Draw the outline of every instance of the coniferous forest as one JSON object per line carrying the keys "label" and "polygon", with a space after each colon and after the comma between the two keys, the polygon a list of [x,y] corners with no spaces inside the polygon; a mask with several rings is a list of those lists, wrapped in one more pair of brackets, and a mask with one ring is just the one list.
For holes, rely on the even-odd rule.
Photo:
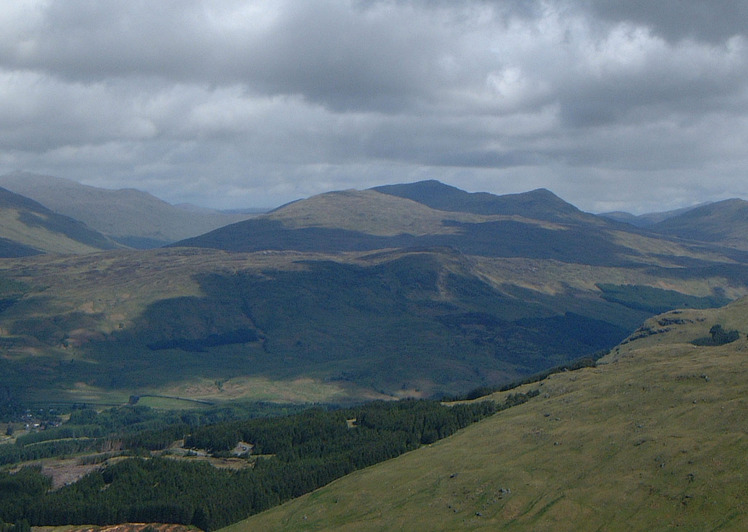
{"label": "coniferous forest", "polygon": [[[191,525],[212,531],[320,487],[355,470],[383,461],[450,435],[473,422],[534,396],[514,393],[502,406],[489,401],[448,406],[435,401],[374,402],[350,408],[329,410],[314,408],[290,415],[222,421],[206,424],[210,416],[195,414],[160,414],[146,407],[129,406],[98,413],[90,409],[76,410],[62,426],[19,438],[15,444],[2,446],[2,462],[8,464],[42,456],[65,456],[109,449],[115,440],[122,451],[103,455],[118,457],[74,483],[51,491],[51,481],[35,466],[22,467],[16,472],[0,472],[0,525],[17,530],[29,525],[95,524],[100,525],[129,522],[159,522]],[[248,467],[222,470],[207,463],[154,454],[182,437],[186,447],[206,451],[214,456],[228,456],[240,441],[247,444],[251,451],[243,454]]]}

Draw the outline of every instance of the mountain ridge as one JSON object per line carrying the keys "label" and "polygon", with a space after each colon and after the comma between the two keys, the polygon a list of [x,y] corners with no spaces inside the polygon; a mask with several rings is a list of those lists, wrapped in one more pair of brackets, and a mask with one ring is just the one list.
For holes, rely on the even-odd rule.
{"label": "mountain ridge", "polygon": [[748,201],[737,198],[733,198],[693,208],[686,212],[650,226],[650,230],[658,233],[685,239],[719,243],[719,244],[744,250],[748,250]]}
{"label": "mountain ridge", "polygon": [[720,247],[720,242],[706,243],[686,242],[676,237],[643,229],[583,212],[544,189],[518,194],[496,196],[486,193],[468,193],[436,181],[425,181],[403,185],[391,185],[359,191],[353,190],[329,192],[287,204],[264,215],[223,227],[202,235],[174,243],[171,247],[204,247],[236,252],[252,252],[264,250],[291,250],[329,253],[373,250],[387,248],[419,248],[452,247],[465,254],[482,256],[539,258],[611,266],[624,266],[639,262],[651,263],[661,261],[648,249],[685,247],[675,255],[684,257],[702,253],[706,247]]}
{"label": "mountain ridge", "polygon": [[642,228],[647,228],[657,223],[662,222],[668,219],[685,213],[696,208],[707,205],[712,202],[707,202],[668,211],[646,213],[639,215],[635,215],[628,212],[618,211],[600,213],[599,216],[611,219],[617,221],[630,224]]}
{"label": "mountain ridge", "polygon": [[551,221],[562,221],[584,216],[583,212],[563,200],[547,189],[541,188],[526,192],[514,194],[496,195],[484,192],[467,192],[435,180],[428,180],[407,184],[378,186],[371,189],[382,193],[409,199],[438,210],[453,212],[457,211],[488,215],[521,215],[526,217]]}

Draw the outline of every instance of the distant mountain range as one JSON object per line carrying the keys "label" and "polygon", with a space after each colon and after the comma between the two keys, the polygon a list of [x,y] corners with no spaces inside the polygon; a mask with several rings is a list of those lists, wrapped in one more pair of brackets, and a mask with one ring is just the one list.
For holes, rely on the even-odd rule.
{"label": "distant mountain range", "polygon": [[748,250],[748,201],[736,198],[660,213],[654,213],[637,216],[626,213],[606,213],[601,216],[618,221],[628,223],[655,233],[672,236],[687,240],[708,242],[744,250]]}
{"label": "distant mountain range", "polygon": [[23,392],[26,397],[120,401],[141,392],[216,401],[249,396],[271,400],[285,394],[325,401],[367,397],[435,396],[499,383],[610,349],[651,315],[676,307],[714,307],[748,294],[748,253],[724,239],[701,241],[657,233],[583,212],[544,189],[505,196],[469,193],[434,181],[321,194],[175,244],[168,248],[148,251],[117,251],[73,257],[57,256],[0,262],[0,342],[12,356],[0,364],[7,385],[22,390],[30,372],[35,375],[34,387]]}
{"label": "distant mountain range", "polygon": [[676,216],[670,217],[649,227],[652,231],[685,239],[715,243],[740,249],[748,250],[748,202],[741,199],[730,199],[697,207]]}
{"label": "distant mountain range", "polygon": [[[330,192],[283,206],[268,214],[227,226],[197,237],[177,242],[173,246],[205,247],[233,251],[289,250],[327,252],[363,251],[387,248],[423,248],[448,247],[472,255],[492,257],[523,257],[612,266],[638,261],[647,240],[675,237],[700,241],[704,230],[704,217],[699,215],[705,207],[688,211],[669,219],[678,224],[679,231],[670,230],[664,222],[648,230],[583,212],[544,189],[518,194],[500,196],[484,193],[469,193],[435,181],[378,187],[363,191]],[[748,244],[748,234],[738,225],[722,238],[715,230],[708,234],[708,244],[744,249]],[[713,210],[711,226],[717,228],[724,224],[735,226],[735,219],[748,215],[748,202],[732,200],[735,207],[729,220],[718,203]],[[694,229],[690,234],[687,229],[692,225]]]}
{"label": "distant mountain range", "polygon": [[409,199],[427,206],[433,209],[450,212],[464,212],[482,215],[518,215],[526,218],[551,221],[591,220],[591,217],[570,204],[562,200],[546,189],[539,189],[525,193],[499,196],[488,193],[470,193],[434,180],[430,180],[415,183],[374,187],[372,190],[385,194]]}
{"label": "distant mountain range", "polygon": [[[470,253],[494,254],[484,237],[495,238],[503,227],[505,244],[519,233],[507,217],[529,231],[534,220],[535,230],[526,240],[539,249],[534,252],[526,250],[527,244],[504,245],[503,255],[517,253],[522,256],[548,253],[550,249],[537,222],[562,223],[580,230],[582,226],[616,228],[611,221],[636,227],[647,232],[748,250],[748,202],[735,199],[670,211],[636,216],[621,212],[594,215],[583,212],[544,189],[518,194],[499,196],[487,193],[470,193],[433,180],[407,184],[379,186],[365,191],[333,192],[290,203],[265,216],[257,208],[225,212],[188,205],[171,205],[144,192],[132,189],[111,190],[83,185],[71,180],[23,172],[15,172],[0,177],[0,186],[33,200],[54,212],[82,222],[91,229],[126,247],[145,249],[173,244],[245,251],[292,249],[310,251],[345,251],[410,246],[453,246],[457,234],[471,233],[471,238],[461,240]],[[6,255],[46,252],[56,248],[26,248],[18,229],[7,229],[20,240],[5,240]],[[107,249],[85,241],[82,246],[64,246],[59,249],[65,252]],[[495,226],[485,234],[492,220]],[[399,203],[384,197],[402,199]]]}
{"label": "distant mountain range", "polygon": [[147,193],[132,189],[111,190],[82,185],[72,180],[23,172],[14,172],[0,177],[0,186],[34,200],[55,212],[80,220],[92,229],[104,234],[126,246],[136,248],[152,248],[204,233],[213,229],[247,218],[252,214],[229,214],[211,210],[173,206]]}
{"label": "distant mountain range", "polygon": [[[448,247],[468,254],[509,257],[514,256],[576,260],[579,253],[587,255],[582,261],[608,261],[611,256],[611,242],[601,240],[599,234],[601,228],[615,229],[615,223],[582,212],[546,190],[503,196],[487,194],[473,194],[433,181],[377,188],[364,191],[349,191],[324,194],[284,206],[266,215],[218,229],[205,235],[177,242],[173,246],[207,247],[235,251],[290,250],[328,252],[363,251],[387,248],[421,248]],[[586,241],[583,250],[578,246]]]}
{"label": "distant mountain range", "polygon": [[636,215],[626,212],[620,211],[601,213],[600,216],[617,221],[627,223],[639,227],[646,228],[670,218],[684,214],[689,211],[700,206],[706,205],[707,203],[699,205],[686,207],[674,210]]}

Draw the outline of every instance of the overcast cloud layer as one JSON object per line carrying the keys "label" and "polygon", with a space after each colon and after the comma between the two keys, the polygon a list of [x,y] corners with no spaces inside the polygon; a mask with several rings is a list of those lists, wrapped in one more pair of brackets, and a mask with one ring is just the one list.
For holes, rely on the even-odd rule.
{"label": "overcast cloud layer", "polygon": [[173,203],[186,202],[215,207],[273,206],[320,192],[434,178],[470,191],[510,193],[545,187],[585,210],[647,212],[738,196],[748,199],[748,0],[610,0],[506,1],[204,0],[0,0],[0,174],[18,169],[64,177],[105,188],[138,187]]}

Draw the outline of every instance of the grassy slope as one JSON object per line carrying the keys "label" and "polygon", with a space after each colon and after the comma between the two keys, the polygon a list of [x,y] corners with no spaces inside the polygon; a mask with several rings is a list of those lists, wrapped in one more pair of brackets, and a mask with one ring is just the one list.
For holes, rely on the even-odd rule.
{"label": "grassy slope", "polygon": [[[500,247],[503,255],[519,253],[513,240],[520,239],[524,247],[543,247],[530,233],[553,238],[567,227],[554,222],[533,219],[517,214],[479,214],[467,212],[441,211],[412,200],[370,190],[360,191],[350,190],[322,194],[286,205],[264,215],[215,230],[207,234],[177,242],[174,246],[205,247],[235,251],[286,250],[333,252],[418,247],[452,247],[471,254],[478,248],[482,253],[492,254]],[[462,248],[466,243],[471,245],[473,249]]]}
{"label": "grassy slope", "polygon": [[41,251],[47,253],[78,254],[99,251],[103,248],[92,246],[41,226],[30,227],[19,220],[21,214],[14,210],[5,209],[0,212],[0,236],[7,239]]}
{"label": "grassy slope", "polygon": [[443,234],[456,234],[457,227],[442,224],[446,220],[467,223],[514,220],[551,229],[561,227],[550,222],[532,219],[515,214],[485,214],[453,211],[449,212],[442,211],[410,199],[381,193],[374,190],[350,190],[320,194],[304,200],[290,203],[262,217],[282,222],[283,227],[291,229],[318,227],[341,229],[379,236]]}
{"label": "grassy slope", "polygon": [[[659,327],[660,333],[624,344],[606,363],[596,368],[555,375],[526,389],[540,387],[540,397],[470,427],[455,436],[399,458],[353,474],[315,492],[228,528],[232,532],[247,530],[497,530],[635,530],[679,528],[685,530],[745,530],[748,525],[748,440],[747,435],[748,357],[748,299],[722,309],[666,315],[684,323]],[[714,322],[741,331],[741,341],[719,347],[696,347],[682,341],[705,335]],[[664,319],[660,316],[647,325],[654,326]]]}
{"label": "grassy slope", "polygon": [[428,234],[435,230],[450,233],[450,228],[439,228],[444,214],[410,200],[390,197],[371,191],[342,191],[317,195],[306,200],[294,202],[267,214],[265,218],[281,221],[286,228],[317,227],[336,228],[383,236],[390,236],[402,233],[415,234]]}

